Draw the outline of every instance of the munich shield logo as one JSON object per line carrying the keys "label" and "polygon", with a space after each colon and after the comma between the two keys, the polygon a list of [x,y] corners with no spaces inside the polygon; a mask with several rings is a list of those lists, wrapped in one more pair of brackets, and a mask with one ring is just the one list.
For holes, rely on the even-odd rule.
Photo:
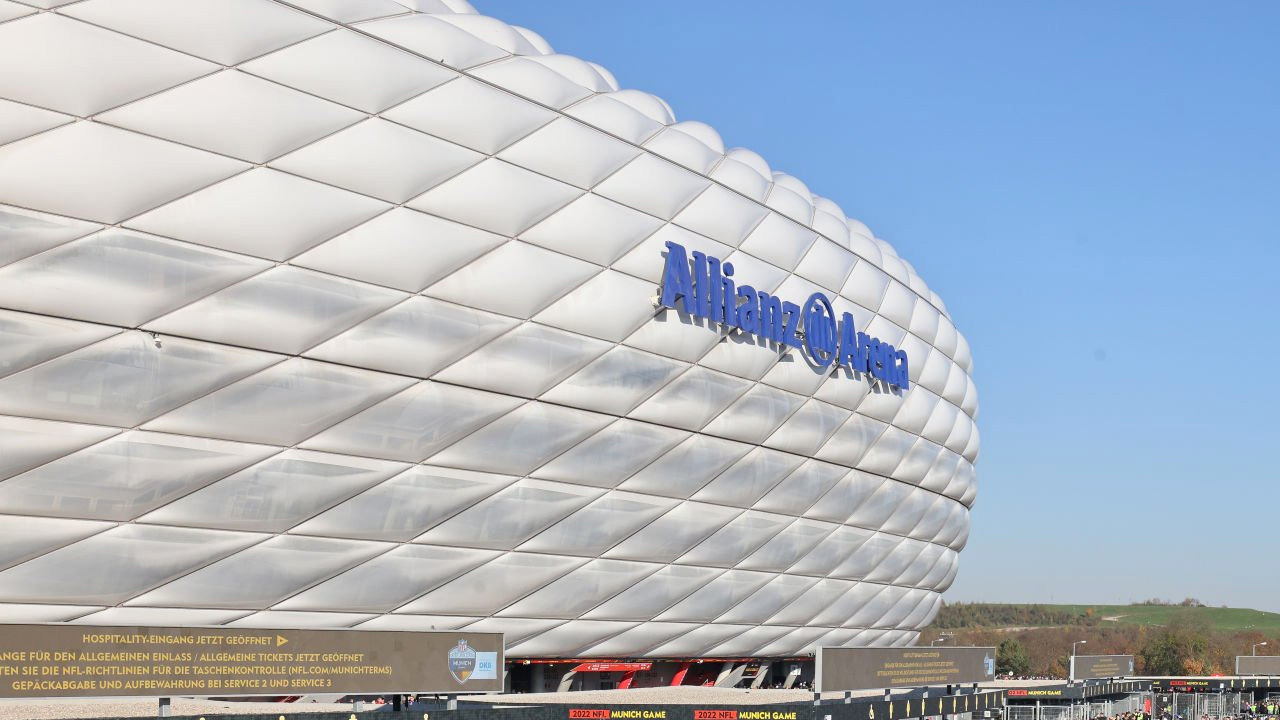
{"label": "munich shield logo", "polygon": [[468,646],[468,640],[460,639],[455,647],[451,648],[448,654],[448,666],[450,674],[460,683],[465,683],[475,671],[477,663],[477,651]]}

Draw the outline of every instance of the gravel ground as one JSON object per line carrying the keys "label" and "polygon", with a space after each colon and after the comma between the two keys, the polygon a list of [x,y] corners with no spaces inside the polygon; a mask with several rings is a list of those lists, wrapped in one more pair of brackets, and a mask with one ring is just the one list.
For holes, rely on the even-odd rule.
{"label": "gravel ground", "polygon": [[[565,703],[597,705],[670,704],[747,705],[806,702],[812,700],[812,692],[804,690],[758,689],[754,690],[683,686],[671,687],[553,693],[465,696],[459,699],[464,707],[468,702],[519,705],[553,703]],[[0,700],[0,720],[75,720],[85,718],[157,718],[158,702],[153,699],[136,699]],[[295,703],[233,702],[179,698],[172,700],[172,714],[176,717],[198,717],[202,715],[253,714],[292,715],[315,712],[351,712],[352,704],[299,702]],[[1059,683],[1063,681],[999,681],[983,687],[1033,686]],[[879,697],[883,690],[855,691],[853,697]],[[366,711],[390,712],[390,707],[365,704]],[[844,693],[824,693],[826,699],[842,698]],[[428,708],[437,709],[440,705],[433,704]]]}
{"label": "gravel ground", "polygon": [[[0,700],[0,720],[70,720],[81,718],[156,718],[158,714],[158,700],[150,699],[34,700]],[[227,714],[282,713],[295,714],[303,712],[350,712],[352,704],[235,702],[174,698],[171,705],[174,716],[196,717],[207,714],[216,715]]]}

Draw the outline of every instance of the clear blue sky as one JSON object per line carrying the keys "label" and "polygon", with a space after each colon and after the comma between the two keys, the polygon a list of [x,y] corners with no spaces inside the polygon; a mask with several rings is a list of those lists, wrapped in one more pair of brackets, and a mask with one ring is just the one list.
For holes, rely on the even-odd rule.
{"label": "clear blue sky", "polygon": [[1280,295],[1280,2],[845,2],[474,0],[478,10],[539,32],[560,52],[601,63],[625,86],[665,97],[680,119],[705,121],[719,130],[728,146],[746,146],[842,206],[897,248],[942,297],[975,351],[982,444],[972,537],[947,600],[1118,602],[1163,596],[1280,611],[1280,527],[1277,300]]}

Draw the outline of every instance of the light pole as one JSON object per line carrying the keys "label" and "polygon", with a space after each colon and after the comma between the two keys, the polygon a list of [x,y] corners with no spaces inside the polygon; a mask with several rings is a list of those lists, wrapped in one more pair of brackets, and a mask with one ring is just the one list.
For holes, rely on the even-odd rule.
{"label": "light pole", "polygon": [[1254,643],[1252,646],[1251,651],[1253,656],[1256,656],[1256,651],[1257,647],[1261,646],[1265,646],[1268,644],[1265,640],[1264,642]]}
{"label": "light pole", "polygon": [[1080,640],[1072,643],[1072,647],[1071,656],[1069,660],[1069,681],[1074,682],[1074,672],[1075,668],[1074,666],[1076,654],[1076,647],[1080,644],[1087,644],[1087,640]]}

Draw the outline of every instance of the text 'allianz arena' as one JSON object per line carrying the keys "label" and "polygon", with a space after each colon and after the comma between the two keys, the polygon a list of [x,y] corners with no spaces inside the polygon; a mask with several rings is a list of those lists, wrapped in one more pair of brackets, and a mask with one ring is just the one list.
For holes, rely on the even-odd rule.
{"label": "text 'allianz arena'", "polygon": [[0,615],[8,622],[503,631],[511,657],[788,657],[825,645],[909,645],[936,613],[966,541],[979,443],[969,349],[936,294],[892,248],[828,200],[697,122],[678,122],[661,98],[619,87],[605,68],[554,52],[538,34],[478,14],[462,0],[0,0]]}

